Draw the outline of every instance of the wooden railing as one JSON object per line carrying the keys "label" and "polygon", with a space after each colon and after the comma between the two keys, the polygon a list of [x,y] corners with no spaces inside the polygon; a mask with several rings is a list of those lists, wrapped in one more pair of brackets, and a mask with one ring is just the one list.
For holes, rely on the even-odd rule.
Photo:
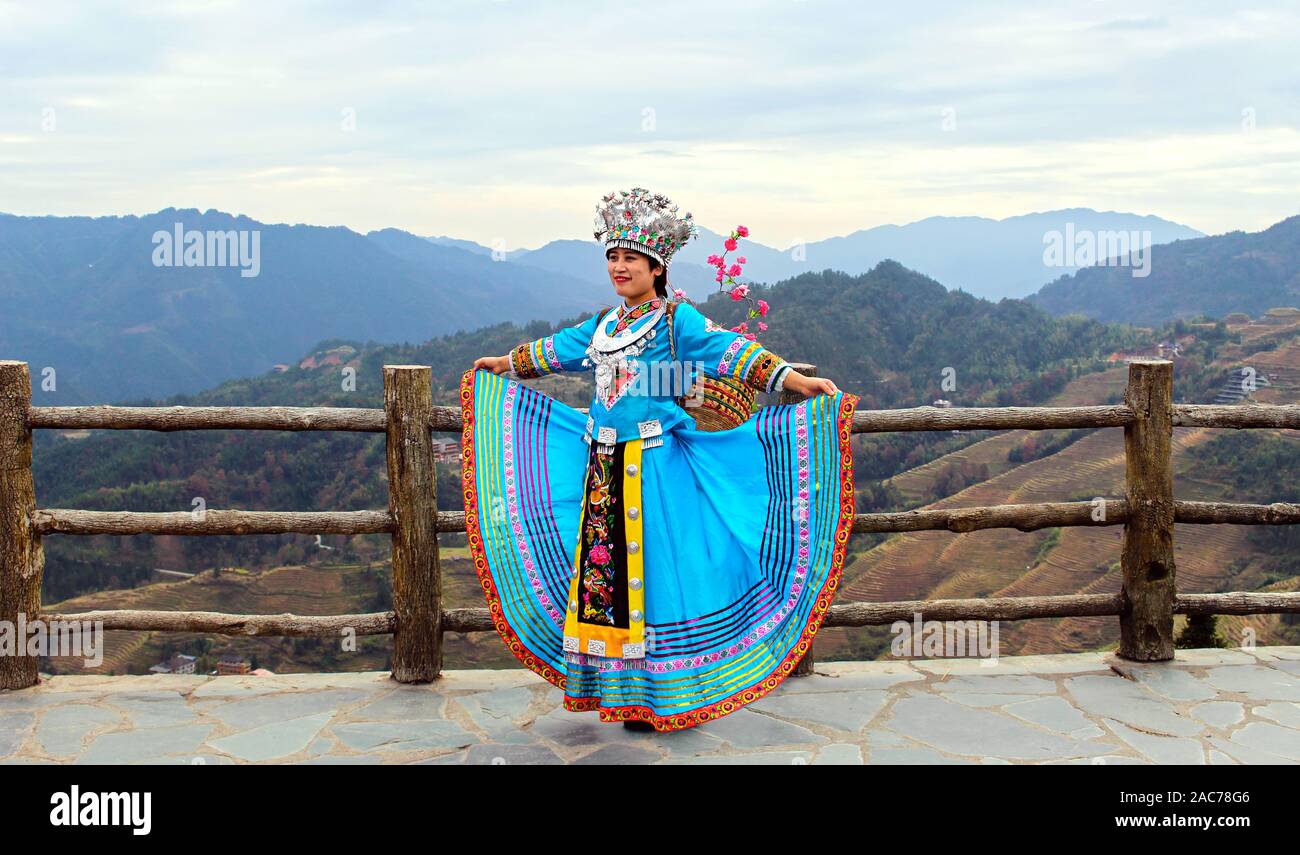
{"label": "wooden railing", "polygon": [[[433,406],[429,366],[384,365],[384,409],[256,407],[32,407],[29,369],[24,362],[0,361],[0,622],[37,614],[44,620],[102,621],[103,629],[173,631],[265,636],[337,636],[342,632],[394,635],[392,678],[402,682],[429,682],[441,673],[443,633],[495,630],[486,608],[443,609],[437,533],[464,531],[464,512],[437,512],[435,462],[430,431],[461,431],[460,408]],[[1179,501],[1172,496],[1171,441],[1173,426],[1300,429],[1300,405],[1173,405],[1171,361],[1132,361],[1123,405],[1058,408],[922,408],[855,412],[853,432],[1123,427],[1125,436],[1126,494],[1123,498],[854,515],[853,532],[954,531],[1009,527],[1028,532],[1046,527],[1123,525],[1121,591],[1104,594],[840,604],[832,607],[823,626],[858,626],[908,620],[919,612],[934,620],[1014,620],[1056,617],[1111,615],[1120,617],[1120,657],[1155,662],[1173,658],[1173,615],[1300,612],[1300,593],[1177,594],[1173,545],[1173,524],[1300,524],[1300,504],[1257,505]],[[140,429],[162,431],[213,429],[385,432],[389,488],[388,509],[350,512],[288,512],[209,510],[199,519],[192,513],[99,512],[36,507],[31,465],[33,429]],[[392,538],[393,611],[333,616],[263,615],[125,610],[59,614],[41,612],[42,538],[49,535],[144,534],[200,535],[389,533]],[[37,683],[37,659],[0,655],[0,688],[26,688]],[[803,673],[811,666],[811,652],[800,666]]]}

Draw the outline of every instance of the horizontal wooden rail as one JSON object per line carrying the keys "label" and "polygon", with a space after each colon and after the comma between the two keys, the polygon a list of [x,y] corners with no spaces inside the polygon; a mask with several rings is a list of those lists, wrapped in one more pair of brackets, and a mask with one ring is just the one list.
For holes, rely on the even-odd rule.
{"label": "horizontal wooden rail", "polygon": [[[293,615],[231,615],[209,612],[177,612],[134,610],[115,610],[65,614],[43,613],[42,620],[103,621],[104,630],[190,631],[229,635],[330,636],[352,628],[359,635],[392,633],[396,623],[392,612],[321,617]],[[929,620],[1011,620],[1048,617],[1119,615],[1123,602],[1119,594],[1035,597],[841,604],[830,608],[824,626],[857,626],[911,619],[916,613]],[[443,611],[443,631],[474,632],[495,630],[488,608],[463,608]]]}
{"label": "horizontal wooden rail", "polygon": [[[27,426],[45,429],[133,429],[163,431],[222,429],[385,432],[384,410],[377,408],[297,407],[131,407],[101,406],[30,407]],[[1133,422],[1133,410],[1125,405],[1054,407],[922,407],[888,410],[860,410],[855,412],[852,431],[856,433],[950,430],[1049,429],[1119,427]],[[1232,428],[1300,428],[1300,405],[1267,405],[1261,404],[1215,405],[1183,404],[1174,406],[1173,425]],[[463,426],[459,407],[437,406],[432,409],[431,429],[440,432],[459,432]],[[574,408],[585,414],[588,408]]]}
{"label": "horizontal wooden rail", "polygon": [[856,433],[871,432],[924,431],[957,429],[970,430],[1093,428],[1125,426],[1133,421],[1133,410],[1123,405],[1051,408],[1041,407],[921,407],[891,410],[859,410],[854,413],[852,432]]}
{"label": "horizontal wooden rail", "polygon": [[56,509],[37,509],[32,516],[33,530],[40,534],[101,535],[171,534],[184,535],[242,535],[296,533],[311,534],[343,534],[388,533],[393,530],[392,515],[387,511],[370,510],[346,512],[289,512],[222,510],[207,510],[204,519],[198,519],[190,512],[165,512],[161,513]]}
{"label": "horizontal wooden rail", "polygon": [[[179,535],[342,534],[390,533],[393,529],[391,512],[384,510],[337,512],[298,512],[207,510],[205,520],[196,520],[190,512],[141,512],[38,509],[32,514],[32,529],[36,534],[99,535],[175,534]],[[1123,499],[1109,499],[1096,503],[1089,501],[1037,503],[855,514],[851,531],[880,533],[939,530],[961,533],[998,528],[1013,528],[1025,532],[1054,527],[1122,525],[1129,520],[1128,503]],[[1276,503],[1268,505],[1175,501],[1175,522],[1194,524],[1281,525],[1300,524],[1300,504]],[[464,533],[464,511],[438,511],[435,529],[440,533]]]}
{"label": "horizontal wooden rail", "polygon": [[1175,613],[1194,615],[1227,614],[1243,615],[1267,613],[1300,613],[1300,593],[1286,593],[1228,592],[1208,594],[1178,594],[1175,603]]}
{"label": "horizontal wooden rail", "polygon": [[[34,429],[128,429],[170,431],[219,429],[384,432],[386,424],[383,409],[316,407],[154,407],[82,406],[74,407],[31,407],[27,425]],[[987,408],[976,407],[940,408],[927,406],[908,409],[859,411],[855,412],[852,432],[922,431],[939,430],[1089,428],[1122,426],[1132,421],[1132,412],[1128,407],[1116,405],[1055,408],[1021,407]],[[460,432],[463,424],[459,407],[433,406],[429,426],[436,432]],[[588,413],[588,408],[574,408],[579,412]]]}
{"label": "horizontal wooden rail", "polygon": [[131,429],[161,431],[224,429],[302,431],[319,430],[326,431],[385,432],[384,409],[321,407],[191,407],[183,406],[161,407],[98,406],[34,407],[29,409],[28,424],[29,428],[74,429]]}
{"label": "horizontal wooden rail", "polygon": [[[391,512],[375,510],[344,512],[298,512],[209,510],[201,521],[188,512],[90,511],[52,508],[35,510],[31,518],[35,534],[108,535],[168,534],[206,536],[298,533],[307,534],[355,534],[392,532],[393,526]],[[1026,532],[1054,526],[1101,526],[1122,524],[1127,518],[1126,501],[1111,499],[1095,506],[1092,502],[1065,502],[855,514],[851,531],[881,533],[932,530],[963,532],[996,528],[1014,528]],[[435,529],[441,533],[463,533],[466,527],[464,511],[438,511]]]}
{"label": "horizontal wooden rail", "polygon": [[1127,502],[1122,499],[1109,499],[1095,504],[1089,501],[1021,504],[947,509],[930,509],[895,512],[855,514],[852,532],[895,532],[933,530],[943,530],[961,533],[984,529],[1007,528],[1029,531],[1058,526],[1105,526],[1123,524],[1128,516]]}
{"label": "horizontal wooden rail", "polygon": [[1173,425],[1189,427],[1248,428],[1285,428],[1300,429],[1300,405],[1291,404],[1283,405],[1251,404],[1219,405],[1177,404],[1173,406]]}
{"label": "horizontal wooden rail", "polygon": [[1175,522],[1198,524],[1277,525],[1288,524],[1300,524],[1300,504],[1286,503],[1274,503],[1269,505],[1187,501],[1178,500],[1174,502]]}
{"label": "horizontal wooden rail", "polygon": [[[855,433],[946,430],[1096,428],[1125,426],[1133,421],[1133,412],[1127,405],[1106,405],[1055,408],[1043,407],[923,407],[889,410],[859,410],[855,412],[851,430]],[[434,408],[431,426],[435,432],[459,432],[462,426],[461,413],[457,407],[440,406]],[[581,412],[587,412],[587,408],[576,408]]]}
{"label": "horizontal wooden rail", "polygon": [[[224,635],[265,636],[336,636],[348,630],[360,635],[392,634],[396,623],[393,612],[329,616],[275,615],[236,615],[208,612],[177,612],[134,610],[111,610],[76,613],[42,613],[41,620],[102,622],[104,630],[205,632]],[[863,602],[832,605],[823,627],[852,627],[909,621],[918,616],[923,620],[952,621],[983,620],[1016,620],[1068,617],[1113,616],[1123,613],[1123,595],[1108,594],[901,601],[878,603]],[[1300,613],[1300,593],[1218,593],[1214,594],[1178,594],[1174,611],[1181,614],[1233,614]],[[493,621],[487,608],[460,608],[443,611],[442,630],[462,633],[494,631]]]}
{"label": "horizontal wooden rail", "polygon": [[276,615],[242,615],[195,611],[101,610],[77,613],[41,613],[41,620],[101,622],[104,630],[198,632],[226,635],[261,636],[337,636],[348,631],[361,635],[380,635],[394,633],[396,622],[392,612],[322,616],[304,616],[285,613]]}

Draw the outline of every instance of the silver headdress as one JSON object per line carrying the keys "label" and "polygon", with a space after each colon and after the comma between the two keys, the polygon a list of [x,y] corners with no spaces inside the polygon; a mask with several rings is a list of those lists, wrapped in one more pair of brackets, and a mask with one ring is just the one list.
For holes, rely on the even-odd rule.
{"label": "silver headdress", "polygon": [[680,218],[676,216],[677,206],[662,194],[652,194],[644,188],[634,188],[630,191],[615,191],[604,196],[597,207],[594,236],[598,242],[603,242],[606,248],[616,246],[629,248],[645,253],[668,267],[672,256],[682,246],[699,232],[689,212]]}

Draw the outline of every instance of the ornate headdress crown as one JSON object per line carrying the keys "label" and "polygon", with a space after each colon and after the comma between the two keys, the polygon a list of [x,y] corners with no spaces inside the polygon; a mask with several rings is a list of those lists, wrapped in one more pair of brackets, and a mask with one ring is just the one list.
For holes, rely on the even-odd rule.
{"label": "ornate headdress crown", "polygon": [[597,207],[594,237],[606,247],[621,246],[645,253],[668,267],[672,256],[682,246],[699,232],[689,212],[679,219],[676,215],[678,206],[662,194],[652,194],[644,188],[634,188],[630,191],[615,191],[604,196]]}

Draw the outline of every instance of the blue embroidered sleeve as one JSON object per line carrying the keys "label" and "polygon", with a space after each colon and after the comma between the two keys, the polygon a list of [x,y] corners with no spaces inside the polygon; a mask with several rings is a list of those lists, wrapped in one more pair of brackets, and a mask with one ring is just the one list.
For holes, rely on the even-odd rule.
{"label": "blue embroidered sleeve", "polygon": [[552,335],[518,345],[510,353],[510,369],[508,376],[518,379],[524,379],[544,376],[563,371],[579,371],[590,370],[595,366],[582,364],[599,320],[604,314],[600,311],[578,325],[562,329]]}
{"label": "blue embroidered sleeve", "polygon": [[700,369],[709,376],[739,379],[757,391],[768,392],[779,392],[791,367],[787,361],[741,334],[719,326],[705,316],[693,305],[682,303],[675,308],[675,323],[674,332],[679,359],[697,362]]}

